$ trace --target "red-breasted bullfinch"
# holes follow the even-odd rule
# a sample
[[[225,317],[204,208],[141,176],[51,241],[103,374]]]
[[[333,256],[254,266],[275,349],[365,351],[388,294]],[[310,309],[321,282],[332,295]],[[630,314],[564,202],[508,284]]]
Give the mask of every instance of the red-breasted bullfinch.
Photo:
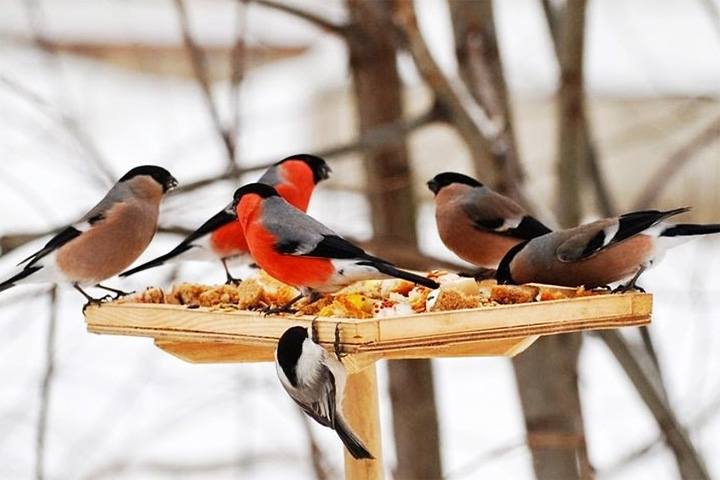
[[[666,223],[665,219],[686,212],[688,207],[665,211],[639,211],[625,214],[618,217],[603,219],[573,228],[549,233],[513,247],[502,260],[497,271],[498,282],[520,284],[534,282],[576,287],[583,285],[588,288],[605,286],[611,283],[629,280],[627,284],[620,287],[621,291],[636,288],[635,282],[643,271],[661,258],[667,249],[685,242],[693,236],[720,232],[720,224],[699,225]]]
[[[317,300],[321,294],[334,292],[356,281],[394,277],[404,279],[434,289],[439,287],[437,283],[425,277],[398,269],[385,260],[367,254],[364,250],[341,237],[327,227],[285,201],[273,187],[258,183],[252,183],[239,188],[234,195],[237,216],[242,225],[252,257],[257,264],[275,279],[299,289],[302,295],[275,311],[287,310],[294,302],[305,296],[309,296],[309,301]]]
[[[500,261],[510,248],[524,241],[550,232],[551,230],[529,214],[517,202],[494,191],[471,177],[456,172],[446,172],[437,175],[427,182],[428,187],[435,195],[437,228],[442,242],[460,258],[477,266],[489,269],[497,267]]]
[[[124,292],[99,285],[100,282],[119,273],[137,259],[146,248],[156,233],[160,202],[165,194],[179,183],[166,169],[156,166],[140,166],[130,170],[113,186],[101,201],[79,220],[56,235],[40,250],[21,262],[26,265],[19,273],[0,284],[0,292],[20,283],[46,282],[69,283],[87,298],[89,302],[98,303],[97,299],[91,297],[81,288],[92,285],[120,294]]]
[[[322,425],[335,430],[337,434],[352,456],[357,459],[374,459],[372,455],[349,427],[342,414],[342,404],[347,375],[345,367],[322,347],[311,339],[306,327],[296,326],[285,331],[279,340],[275,353],[275,363],[277,374],[282,385],[290,396],[301,408],[305,413]]]
[[[171,262],[190,260],[220,260],[225,270],[227,283],[239,283],[239,279],[234,278],[230,273],[227,264],[228,260],[248,255],[248,246],[241,227],[236,217],[231,203],[207,221],[183,240],[169,252],[148,262],[119,274],[122,278],[142,271]],[[331,170],[324,160],[316,156],[305,154],[298,154],[286,158],[276,163],[264,173],[258,182],[274,186],[287,201],[301,210],[306,211],[315,186],[321,181],[327,179]]]

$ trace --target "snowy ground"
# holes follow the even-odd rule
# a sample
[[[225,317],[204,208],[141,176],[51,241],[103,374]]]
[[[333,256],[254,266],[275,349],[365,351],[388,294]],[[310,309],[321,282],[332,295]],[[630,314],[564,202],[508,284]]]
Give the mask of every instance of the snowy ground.
[[[75,291],[62,289],[58,299],[55,368],[48,422],[46,469],[48,479],[272,478],[311,477],[305,430],[298,413],[277,382],[272,365],[190,365],[160,351],[147,339],[88,335],[80,310],[83,300]],[[102,196],[108,185],[97,169],[90,166],[88,151],[58,121],[63,115],[74,116],[117,177],[136,164],[157,163],[168,167],[182,183],[209,176],[226,166],[194,81],[141,75],[86,59],[64,58],[59,67],[32,47],[7,46],[0,51],[0,216],[0,235],[21,231],[40,231],[72,221]],[[719,253],[720,239],[707,239],[674,249],[658,267],[646,273],[641,284],[655,295],[652,334],[656,340],[671,402],[701,449],[713,475],[720,476],[716,442],[720,435],[720,358]],[[601,92],[717,94],[717,48],[708,35],[709,28],[695,6],[679,16],[680,2],[664,2],[650,20],[651,28],[640,28],[636,9],[625,11],[625,3],[602,8],[593,16],[589,46],[591,86]],[[500,478],[532,478],[532,470],[510,364],[506,359],[445,359],[435,362],[444,467],[449,479]],[[0,295],[0,479],[31,478],[35,467],[36,432],[50,312],[45,287],[20,287]],[[316,42],[307,58],[251,72],[243,89],[243,156],[252,159],[270,159],[309,149],[322,140],[306,119],[323,89],[346,81],[345,64],[336,60],[342,49],[336,41]],[[625,456],[657,439],[659,430],[613,358],[599,340],[587,335],[581,358],[580,383],[591,459],[601,479],[677,478],[673,458],[661,444],[622,468],[615,468]],[[506,35],[509,76],[514,87],[543,92],[553,87],[554,70],[544,52],[529,59],[520,52],[530,44],[539,43],[532,8],[517,0],[499,9],[500,25],[521,25],[524,35]],[[699,35],[687,35],[687,66],[650,75],[635,63],[626,37],[604,27],[613,19],[611,8],[622,10],[620,16],[648,46],[664,35],[663,24],[677,17],[678,31],[696,29]],[[320,188],[311,204],[310,213],[340,232],[362,239],[370,235],[365,201],[358,195]],[[168,198],[161,213],[164,225],[196,226],[224,205],[236,185],[222,184],[185,198]],[[437,239],[432,219],[433,205],[425,204],[419,220],[422,249],[452,258]],[[178,278],[216,283],[224,278],[219,265],[183,264]],[[312,430],[340,474],[343,454],[334,433],[313,424]],[[7,33],[27,32],[19,2],[6,2],[0,24]],[[383,393],[381,400],[385,462],[390,469],[394,463],[389,398]],[[169,268],[110,283],[130,288],[167,283]],[[41,240],[0,260],[0,279],[10,273],[17,262],[39,247]],[[160,235],[142,258],[165,252],[177,239]],[[663,52],[676,64],[686,51],[668,47]],[[135,33],[133,22],[118,21],[122,34]],[[224,84],[214,91],[221,106],[228,100]],[[177,39],[177,32],[169,27],[158,33],[163,38]],[[315,77],[295,75],[298,69],[323,72]],[[62,23],[73,20],[49,12],[48,19]],[[379,367],[381,385],[386,381],[383,363]],[[127,2],[140,9],[143,2]]]

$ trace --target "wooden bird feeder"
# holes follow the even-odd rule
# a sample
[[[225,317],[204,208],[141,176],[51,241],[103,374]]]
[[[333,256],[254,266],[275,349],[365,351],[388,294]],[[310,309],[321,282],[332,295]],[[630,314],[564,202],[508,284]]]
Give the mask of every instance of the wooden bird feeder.
[[[376,458],[372,460],[355,460],[345,451],[346,479],[383,479],[383,471],[377,384],[375,363],[379,360],[480,356],[515,356],[543,335],[649,324],[652,307],[652,295],[644,293],[627,293],[591,296],[576,298],[383,318],[364,319],[316,318],[315,323],[320,343],[332,352],[337,327],[341,349],[347,355],[341,359],[349,371],[345,397],[344,413],[349,423]],[[213,363],[273,361],[276,342],[285,330],[294,325],[310,326],[314,318],[306,316],[277,315],[265,316],[259,312],[197,308],[161,304],[109,303],[87,308],[85,313],[88,330],[92,333],[151,337],[159,348],[186,361],[196,363]]]

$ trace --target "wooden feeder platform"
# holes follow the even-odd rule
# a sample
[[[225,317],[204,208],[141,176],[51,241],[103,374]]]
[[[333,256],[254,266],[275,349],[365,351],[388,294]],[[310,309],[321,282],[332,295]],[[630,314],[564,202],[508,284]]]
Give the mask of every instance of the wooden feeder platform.
[[[337,333],[342,352],[347,355],[341,358],[349,373],[345,397],[344,413],[349,423],[377,459],[357,461],[345,452],[346,479],[382,479],[383,474],[376,372],[374,365],[379,360],[479,356],[513,356],[523,351],[542,335],[644,325],[649,324],[652,307],[652,295],[645,293],[624,293],[599,295],[548,301],[419,314],[407,316],[365,319],[351,319],[286,315],[264,315],[258,312],[158,304],[112,303],[88,307],[85,312],[88,331],[93,333],[147,337],[153,338],[156,346],[184,360],[195,363],[216,363],[273,361],[275,347],[281,334],[293,325],[310,326],[314,319],[320,343],[332,352]]]

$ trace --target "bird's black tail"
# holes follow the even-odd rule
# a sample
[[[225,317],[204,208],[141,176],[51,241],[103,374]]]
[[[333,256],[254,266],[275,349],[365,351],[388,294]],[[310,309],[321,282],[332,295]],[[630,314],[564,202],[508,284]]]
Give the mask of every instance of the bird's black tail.
[[[432,280],[422,276],[398,269],[387,263],[366,261],[368,262],[359,262],[359,264],[369,265],[375,268],[379,271],[387,275],[409,281],[426,287],[431,289],[435,289],[439,288],[439,284]]]
[[[147,269],[162,265],[169,260],[183,253],[193,247],[188,244],[180,244],[171,251],[152,260],[141,265],[125,271],[119,274],[120,277],[126,277]]]
[[[334,429],[345,446],[352,456],[356,459],[373,459],[375,458],[367,449],[359,438],[352,432],[350,428],[345,422],[343,418],[338,415],[335,418],[335,422]]]
[[[0,292],[1,292],[15,286],[15,282],[24,278],[34,273],[44,267],[35,265],[33,266],[29,266],[25,268],[17,274],[12,277],[4,282],[0,283]]]
[[[667,237],[682,236],[689,236],[711,234],[720,233],[720,224],[708,224],[704,225],[698,224],[676,224],[669,227],[662,232],[661,236]]]

